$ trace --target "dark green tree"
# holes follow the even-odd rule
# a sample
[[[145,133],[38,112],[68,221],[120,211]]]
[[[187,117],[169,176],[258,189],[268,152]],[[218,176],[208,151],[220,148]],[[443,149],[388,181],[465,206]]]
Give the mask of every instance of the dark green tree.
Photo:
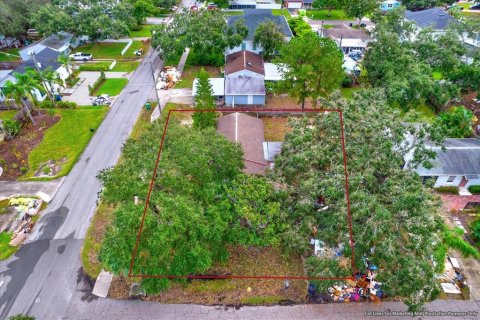
[[[157,13],[157,9],[154,4],[154,0],[136,0],[132,2],[133,7],[133,11],[132,13],[135,19],[137,24],[139,25],[145,22],[145,20],[148,16],[152,16],[156,14]]]
[[[284,37],[282,31],[278,25],[274,21],[268,20],[259,24],[255,30],[254,37],[254,44],[261,46],[262,49],[261,54],[265,60],[269,60],[280,50],[284,43]]]
[[[306,98],[312,98],[315,105],[317,99],[321,96],[325,96],[333,90],[339,88],[341,81],[344,76],[344,71],[342,67],[343,60],[343,56],[335,42],[329,39],[318,37],[314,32],[300,37],[295,37],[287,44],[281,48],[279,57],[275,60],[279,63],[279,67],[284,79],[278,84],[302,105],[303,111]]]
[[[324,9],[328,10],[328,12],[327,16],[331,18],[331,11],[334,9],[338,9],[342,7],[343,5],[343,0],[315,0],[312,5],[313,8],[318,9]]]
[[[197,76],[198,81],[196,86],[195,105],[195,110],[213,110],[216,108],[215,99],[214,99],[212,87],[210,83],[208,73],[202,68],[199,72]],[[193,127],[201,129],[212,128],[216,128],[216,120],[217,116],[216,112],[194,112],[192,116],[193,120]]]
[[[458,107],[454,107],[447,111],[439,114],[435,122],[436,127],[437,126],[444,132],[445,136],[452,138],[463,138],[470,137],[473,132],[473,125],[476,120],[472,111],[467,109],[463,105]]]
[[[354,1],[347,1],[346,0],[344,9],[346,14],[351,17],[358,19],[358,23],[360,26],[362,18],[371,13],[378,7],[378,2],[375,0],[356,0]]]

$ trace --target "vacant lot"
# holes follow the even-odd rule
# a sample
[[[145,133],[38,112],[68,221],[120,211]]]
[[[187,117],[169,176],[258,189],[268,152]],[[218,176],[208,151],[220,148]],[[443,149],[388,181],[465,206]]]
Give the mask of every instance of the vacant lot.
[[[27,174],[21,180],[31,179],[35,179],[35,173],[42,165],[51,160],[61,162],[61,171],[53,178],[66,175],[71,169],[81,154],[99,126],[109,109],[108,107],[83,107],[76,109],[66,109],[56,110],[56,112],[61,118],[59,122],[47,130],[40,144],[29,154],[28,159],[29,170]]]
[[[306,14],[308,18],[315,20],[354,20],[351,18],[347,17],[344,11],[342,10],[332,10],[329,14],[328,10],[308,10]]]
[[[186,65],[181,77],[181,81],[175,85],[176,90],[177,89],[182,88],[187,88],[191,89],[193,85],[193,81],[197,76],[198,72],[201,70],[202,66],[198,66]],[[208,66],[204,66],[205,69],[209,75],[209,77],[219,77],[221,76],[220,69],[216,67]]]
[[[151,37],[151,29],[156,26],[152,25],[142,25],[141,28],[142,26],[141,30],[135,31],[131,31],[130,34],[131,37]]]
[[[119,94],[121,92],[128,82],[128,79],[122,78],[109,78],[105,80],[105,81],[96,92],[97,95],[107,94],[111,96],[115,96]]]
[[[262,118],[264,123],[264,127],[265,141],[283,141],[285,137],[286,133],[290,131],[290,129],[288,126],[288,121],[287,117],[278,117],[276,118]]]

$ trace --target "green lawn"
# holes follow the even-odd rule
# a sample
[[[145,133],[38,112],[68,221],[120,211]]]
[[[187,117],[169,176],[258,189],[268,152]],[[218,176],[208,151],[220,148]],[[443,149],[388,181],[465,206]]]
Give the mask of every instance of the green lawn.
[[[19,110],[3,110],[5,111],[0,111],[0,119],[2,120],[6,120],[11,119],[15,116],[18,111]]]
[[[111,96],[115,96],[119,94],[121,92],[128,82],[128,79],[122,78],[107,78],[97,91],[97,95],[107,94]]]
[[[243,10],[239,11],[227,11],[223,12],[225,13],[229,16],[242,15],[243,15],[244,11],[243,13]]]
[[[147,48],[145,45],[143,45],[141,41],[133,41],[132,45],[129,48],[125,53],[123,57],[125,59],[130,59],[136,57],[134,54],[135,51],[141,49],[139,48],[143,48],[146,54]]]
[[[332,10],[331,12],[331,16],[329,16],[328,10],[307,10],[306,16],[311,19],[316,20],[354,20],[346,16],[345,12],[342,10]]]
[[[152,25],[142,25],[142,29],[137,31],[131,31],[130,34],[131,37],[151,37],[151,29],[156,26]]]
[[[286,17],[288,20],[291,16],[288,10],[286,9],[272,9],[272,11],[273,15],[277,15],[278,16],[282,15]]]
[[[340,90],[342,94],[343,97],[347,99],[352,99],[353,97],[354,92],[358,91],[362,88],[358,87],[355,87],[351,88],[341,88]]]
[[[456,6],[460,6],[464,8],[465,9],[469,9],[472,5],[472,3],[457,3],[459,2],[453,4]]]
[[[463,16],[477,20],[480,20],[480,10],[478,13],[472,12],[460,12],[461,16]]]
[[[118,60],[115,66],[112,70],[108,70],[114,72],[131,72],[137,69],[139,65],[140,62],[138,61],[126,61],[118,62]]]
[[[191,89],[193,85],[193,81],[197,76],[198,73],[202,67],[203,66],[198,66],[186,65],[181,77],[181,81],[175,85],[175,89],[184,88],[186,88]],[[209,77],[219,77],[220,75],[219,68],[208,66],[204,66],[205,71],[209,74]]]
[[[12,255],[18,248],[19,247],[15,247],[8,245],[11,240],[12,233],[3,232],[1,233],[0,234],[0,260],[2,260],[6,259]]]
[[[16,57],[7,55],[7,54],[18,55],[18,53],[20,49],[18,48],[13,48],[11,49],[4,49],[0,50],[0,62],[11,61],[19,61],[20,59],[20,57]],[[3,53],[8,53],[6,54],[1,54]]]
[[[56,112],[61,116],[61,120],[47,130],[41,143],[28,156],[29,170],[20,180],[35,180],[34,173],[41,165],[50,160],[59,160],[66,157],[66,161],[62,165],[62,169],[56,177],[67,175],[79,157],[94,134],[95,130],[98,128],[110,107],[95,107],[89,106],[76,109],[57,109]]]
[[[93,59],[118,59],[122,58],[121,52],[125,47],[128,43],[115,43],[94,43],[86,44],[77,48],[75,52],[84,52],[89,53],[93,55]]]
[[[106,62],[102,62],[90,63],[84,63],[79,66],[79,71],[107,71],[110,66],[113,63],[110,61]]]
[[[411,119],[413,123],[414,122],[422,122],[431,123],[435,120],[437,116],[434,110],[429,106],[424,103],[419,105],[413,110],[415,111],[419,114],[417,118]],[[402,117],[406,115],[403,111],[401,111],[401,115]]]

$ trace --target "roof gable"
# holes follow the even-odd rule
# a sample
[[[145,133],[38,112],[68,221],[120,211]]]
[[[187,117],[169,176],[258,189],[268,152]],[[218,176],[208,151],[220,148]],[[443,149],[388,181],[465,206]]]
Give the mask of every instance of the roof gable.
[[[249,51],[243,50],[227,55],[226,58],[225,75],[233,74],[240,71],[247,70],[256,73],[260,75],[265,75],[264,63],[262,57],[255,53]]]

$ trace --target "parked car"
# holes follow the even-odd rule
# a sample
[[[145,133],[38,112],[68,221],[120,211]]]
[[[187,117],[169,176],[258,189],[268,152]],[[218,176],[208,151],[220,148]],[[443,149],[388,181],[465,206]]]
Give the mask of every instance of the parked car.
[[[480,3],[478,3],[473,5],[468,9],[473,10],[480,10]]]
[[[139,49],[135,51],[134,50],[134,55],[139,56],[143,55],[144,53],[144,52],[143,48],[141,48]]]
[[[110,96],[105,94],[106,95],[97,96],[97,97],[93,99],[92,104],[94,106],[107,105],[111,105],[112,101],[111,97]]]
[[[76,52],[78,53],[71,54],[69,57],[74,60],[77,61],[87,61],[92,59],[92,54],[80,52]]]

